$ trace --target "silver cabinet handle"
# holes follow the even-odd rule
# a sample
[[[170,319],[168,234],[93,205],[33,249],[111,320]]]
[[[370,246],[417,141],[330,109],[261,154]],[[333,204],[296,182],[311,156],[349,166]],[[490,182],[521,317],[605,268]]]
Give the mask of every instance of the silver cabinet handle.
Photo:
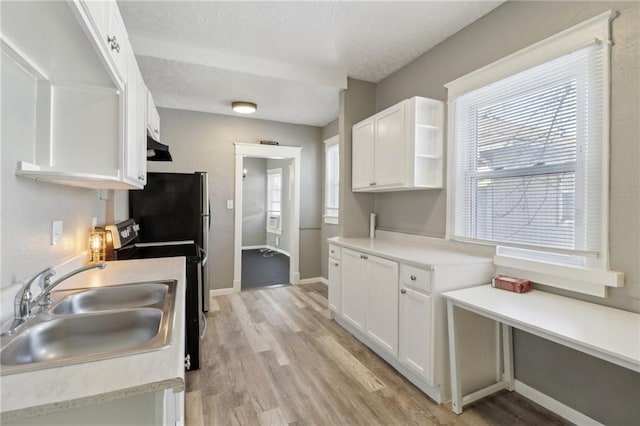
[[[336,252],[333,250],[332,250],[329,252],[333,254]]]
[[[145,180],[145,176],[144,174],[140,174],[138,177],[138,178],[140,181],[144,181]]]
[[[185,357],[184,363],[185,367],[186,370],[190,370],[191,366],[190,354],[187,354]]]
[[[110,45],[112,51],[113,50],[114,50],[119,53],[120,51],[120,46],[117,40],[116,36],[110,37],[108,35],[107,40]]]
[[[369,186],[375,186],[376,184],[376,182],[373,182],[369,183]]]
[[[411,275],[410,278],[412,281],[416,281],[416,279],[417,279],[415,275]]]
[[[401,289],[401,294],[406,294],[406,289],[402,288],[404,289]]]
[[[336,262],[335,264],[334,262],[334,266],[338,267],[339,265],[340,264]]]

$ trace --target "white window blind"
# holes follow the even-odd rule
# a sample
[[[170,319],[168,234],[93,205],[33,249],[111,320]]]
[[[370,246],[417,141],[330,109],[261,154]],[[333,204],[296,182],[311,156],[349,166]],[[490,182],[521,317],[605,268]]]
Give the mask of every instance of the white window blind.
[[[452,159],[453,196],[449,198],[449,237],[491,243],[510,247],[510,253],[541,259],[540,250],[555,262],[585,265],[586,259],[598,257],[606,241],[602,241],[603,219],[603,196],[604,162],[608,148],[606,124],[607,45],[595,42],[587,46],[481,87],[449,98],[453,134]]]
[[[325,141],[325,204],[324,215],[325,223],[330,223],[337,224],[339,213],[339,153],[338,136]]]
[[[266,226],[267,232],[281,234],[281,205],[282,183],[282,168],[277,169],[273,169],[267,170],[267,222]]]

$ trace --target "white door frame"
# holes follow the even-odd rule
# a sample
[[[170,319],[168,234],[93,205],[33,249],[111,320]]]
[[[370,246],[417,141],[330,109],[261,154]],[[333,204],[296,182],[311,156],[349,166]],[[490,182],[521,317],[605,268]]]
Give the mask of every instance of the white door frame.
[[[264,145],[258,144],[235,143],[235,198],[234,202],[235,208],[234,237],[234,272],[233,289],[236,293],[241,290],[242,230],[243,161],[245,157],[288,159],[293,159],[293,173],[292,216],[288,223],[290,239],[290,266],[289,279],[291,284],[298,284],[300,280],[299,263],[299,234],[300,212],[300,183],[301,147]]]

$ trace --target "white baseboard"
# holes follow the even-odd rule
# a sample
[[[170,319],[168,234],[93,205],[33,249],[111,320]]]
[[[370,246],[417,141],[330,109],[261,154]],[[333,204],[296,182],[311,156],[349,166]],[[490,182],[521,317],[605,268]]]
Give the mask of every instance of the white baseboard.
[[[595,420],[562,403],[531,387],[515,379],[515,391],[538,404],[560,416],[576,424],[583,426],[589,425],[598,426],[602,426],[602,424]]]
[[[242,250],[252,250],[256,249],[267,248],[267,246],[265,245],[252,245],[248,246],[242,246]]]
[[[316,283],[322,283],[328,285],[328,283],[326,279],[322,277],[315,277],[313,278],[307,278],[298,280],[296,284],[300,285]]]
[[[213,296],[218,296],[230,294],[236,292],[234,288],[224,288],[222,289],[214,289],[209,291],[210,297]]]

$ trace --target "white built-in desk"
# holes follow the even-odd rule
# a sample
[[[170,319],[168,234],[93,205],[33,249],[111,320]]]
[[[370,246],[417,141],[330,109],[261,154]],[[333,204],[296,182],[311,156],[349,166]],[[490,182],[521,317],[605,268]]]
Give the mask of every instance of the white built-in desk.
[[[512,341],[511,334],[513,327],[635,371],[640,373],[640,314],[625,311],[536,290],[520,294],[493,288],[489,285],[475,287],[442,293],[447,301],[452,391],[452,407],[454,412],[461,413],[463,406],[494,392],[503,389],[513,390],[514,382]],[[502,324],[502,335],[501,342],[503,358],[501,374],[497,375],[498,383],[464,396],[461,393],[461,367],[459,363],[459,354],[456,349],[456,313],[454,308],[460,308],[494,320]]]

